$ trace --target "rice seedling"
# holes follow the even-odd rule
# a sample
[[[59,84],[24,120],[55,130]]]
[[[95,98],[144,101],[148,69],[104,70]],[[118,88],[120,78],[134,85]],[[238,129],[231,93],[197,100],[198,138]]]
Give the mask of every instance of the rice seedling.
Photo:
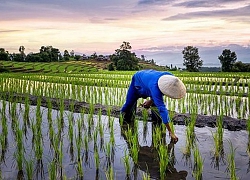
[[[217,129],[215,133],[212,133],[214,141],[214,155],[213,159],[215,160],[213,160],[215,163],[215,167],[219,168],[219,162],[220,158],[222,161],[224,157],[223,140],[223,135],[224,131],[223,126],[223,111],[221,111],[221,114],[217,119],[216,125],[217,123]]]
[[[97,127],[94,131],[93,139],[94,143],[94,150],[97,150],[97,140],[98,134],[98,130]]]
[[[73,129],[73,120],[74,122],[73,118],[73,114],[72,112],[69,116],[68,121],[69,125],[68,123],[68,137],[71,145],[73,145],[74,132]]]
[[[155,127],[154,125],[152,137],[153,137],[153,145],[157,150],[161,144],[165,144],[166,140],[165,139],[165,132],[164,132],[166,128],[164,128],[164,127],[160,125],[161,126],[156,125]]]
[[[196,145],[193,150],[193,155],[194,161],[193,159],[194,164],[193,171],[193,176],[194,176],[196,180],[202,180],[203,164],[202,156],[201,155],[197,145]]]
[[[114,180],[115,179],[114,175],[114,171],[112,166],[108,166],[108,168],[105,173],[106,177],[106,179],[110,180]]]
[[[55,161],[53,160],[49,163],[48,168],[48,176],[49,180],[54,180],[58,178],[57,175],[57,166]]]
[[[149,174],[148,173],[144,173],[143,171],[142,180],[151,180],[151,178]]]
[[[80,178],[78,179],[83,179],[84,175],[84,173],[82,163],[82,159],[80,159],[82,158],[78,159],[77,163],[76,167],[77,165],[76,171],[77,169],[77,176]]]
[[[16,132],[16,136],[17,146],[15,156],[17,163],[18,170],[21,171],[23,170],[23,166],[24,154],[23,139],[23,133],[22,129],[17,129]],[[17,125],[19,126],[19,123],[17,122],[18,124]]]
[[[35,129],[35,131],[33,131],[34,145],[35,157],[36,155],[37,160],[42,160],[43,150],[42,134],[41,130],[38,130],[40,129],[35,126],[37,125],[34,125],[33,129]]]
[[[159,163],[160,167],[160,179],[162,180],[166,179],[166,172],[169,161],[168,149],[167,146],[166,146],[162,144],[160,144],[158,150]]]
[[[125,151],[125,155],[124,153],[123,161],[125,169],[126,174],[129,175],[131,170],[130,163],[130,157],[126,150]]]
[[[230,179],[233,180],[237,180],[239,179],[236,174],[235,156],[235,155],[236,148],[233,147],[233,143],[230,140],[228,141],[229,145],[229,149],[230,151],[228,155],[227,154],[228,165],[227,169],[229,173]]]
[[[94,153],[95,165],[97,171],[99,169],[100,161],[99,157],[100,159],[99,154],[97,149],[94,149]]]
[[[25,161],[25,165],[26,169],[25,167],[26,173],[26,175],[28,180],[32,180],[34,175],[34,169],[35,171],[34,166],[34,162],[31,160],[27,161],[26,159]]]
[[[89,136],[85,133],[83,140],[83,142],[85,150],[84,152],[86,153],[84,153],[85,159],[85,163],[88,163],[88,158],[89,144]]]
[[[248,135],[248,139],[247,152],[250,157],[250,115],[249,118],[247,120],[247,129]]]

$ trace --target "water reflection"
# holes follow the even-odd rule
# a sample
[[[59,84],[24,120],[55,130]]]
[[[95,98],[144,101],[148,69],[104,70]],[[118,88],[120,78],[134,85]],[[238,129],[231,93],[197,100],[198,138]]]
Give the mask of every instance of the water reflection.
[[[159,168],[160,170],[158,151],[157,153],[157,148],[153,146],[153,143],[152,144],[151,142],[151,146],[143,146],[139,145],[138,154],[138,163],[134,165],[133,170],[133,175],[134,179],[137,179],[138,173],[137,175],[138,169],[139,169],[146,173],[150,175],[150,178],[157,179],[161,179],[160,173]],[[170,159],[169,164],[166,170],[166,175],[167,179],[172,180],[185,180],[187,176],[188,172],[184,170],[178,171],[175,167],[176,160],[175,157],[175,146],[174,142],[170,141],[167,145],[166,137],[166,133],[162,133],[162,142],[164,142],[166,147],[168,150],[169,157]],[[125,123],[121,126],[121,135],[125,140],[127,143],[127,145],[130,153],[131,149],[130,144],[128,141],[126,134],[128,130],[132,130],[132,133],[138,133],[136,128],[134,128],[134,124],[129,123],[129,124]],[[153,142],[153,133],[157,127],[160,127],[156,124],[152,123],[152,129],[150,137],[152,137],[152,142]],[[128,175],[127,174],[126,180],[130,180],[132,176]],[[147,136],[145,132],[143,132],[143,136]],[[148,128],[143,129],[148,132]]]

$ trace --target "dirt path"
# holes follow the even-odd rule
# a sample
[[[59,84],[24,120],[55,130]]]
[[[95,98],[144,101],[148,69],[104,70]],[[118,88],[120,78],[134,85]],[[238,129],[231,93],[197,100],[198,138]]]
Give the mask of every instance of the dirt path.
[[[110,115],[118,118],[120,113],[120,107],[116,106],[105,106],[100,104],[96,104],[92,106],[88,103],[69,99],[65,99],[61,100],[57,98],[50,98],[41,96],[41,106],[48,107],[50,101],[53,109],[59,110],[62,103],[64,104],[64,110],[72,111],[78,113],[83,112],[87,113],[91,111],[95,114],[98,114],[101,108],[102,115],[107,115],[110,110]],[[4,93],[0,93],[0,99],[3,99],[9,101],[21,103],[25,104],[25,100],[28,100],[30,105],[37,105],[38,96],[28,95],[30,94],[25,94],[11,93],[8,92]],[[246,130],[246,120],[242,120],[226,116],[223,118],[223,122],[224,128],[231,131]],[[208,116],[210,115],[202,115],[198,114],[196,120],[196,127],[206,127],[204,126],[212,127],[216,127],[216,120],[218,117],[214,115]],[[186,114],[175,113],[173,120],[174,124],[184,125],[191,119],[191,115],[186,113]],[[138,106],[137,111],[137,115],[142,118],[142,108]]]

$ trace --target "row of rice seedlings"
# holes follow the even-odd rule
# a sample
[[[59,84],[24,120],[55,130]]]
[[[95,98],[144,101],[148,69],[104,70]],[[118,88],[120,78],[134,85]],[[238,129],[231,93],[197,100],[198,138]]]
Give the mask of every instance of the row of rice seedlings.
[[[142,179],[143,180],[151,180],[150,174],[146,173],[143,172]]]
[[[124,132],[126,140],[128,143],[129,148],[130,150],[130,154],[132,158],[135,165],[138,165],[138,151],[139,147],[138,136],[138,120],[135,120],[134,123],[133,127],[130,127],[128,124],[128,129]]]
[[[227,157],[228,162],[228,166],[227,169],[229,173],[230,177],[231,180],[237,180],[239,179],[236,174],[236,170],[235,159],[235,154],[236,148],[234,148],[232,143],[231,141],[227,141],[229,142],[229,147],[230,151]]]
[[[23,176],[23,170],[24,158],[24,154],[23,137],[23,132],[22,128],[19,128],[19,126],[20,126],[18,121],[17,120],[17,125],[15,130],[16,132],[16,152],[14,153],[15,159],[16,157],[17,167],[19,172],[17,173],[21,176]]]
[[[213,159],[214,165],[216,168],[219,168],[219,164],[220,160],[224,161],[224,156],[223,139],[223,135],[224,131],[223,124],[223,110],[221,110],[221,114],[222,115],[218,116],[216,123],[217,128],[215,133],[212,133],[214,141],[214,155]]]
[[[186,158],[186,160],[189,160],[191,156],[191,149],[194,147],[195,143],[195,137],[196,139],[195,130],[195,125],[197,117],[197,108],[196,110],[194,107],[193,112],[191,115],[191,119],[187,122],[185,123],[187,123],[186,132],[186,145],[183,153]]]
[[[26,168],[25,167],[26,172],[26,176],[27,180],[32,180],[34,177],[34,169],[35,171],[34,165],[34,161],[32,160],[25,160],[25,164]]]
[[[130,157],[128,153],[127,154],[127,150],[125,150],[125,153],[123,159],[122,159],[124,164],[125,170],[125,172],[127,176],[130,175],[131,171],[130,161]]]
[[[164,145],[165,144],[160,144],[158,148],[159,166],[160,164],[160,178],[161,180],[165,180],[166,178],[166,172],[169,162],[168,146]]]
[[[193,159],[194,164],[193,171],[192,173],[196,180],[202,180],[203,166],[203,162],[204,160],[202,159],[202,155],[201,155],[198,147],[197,144],[194,147],[193,151],[193,155],[194,161]]]
[[[77,153],[76,168],[78,176],[81,180],[82,178],[83,180],[84,174],[82,163],[81,150],[82,144],[83,142],[81,133],[79,131],[82,127],[81,128],[82,124],[81,126],[81,120],[78,120],[77,122],[78,132],[79,133],[75,134],[75,141]],[[88,139],[85,145],[86,146],[85,148],[87,152],[88,144]],[[84,135],[87,137],[89,137],[86,134]]]
[[[8,141],[7,142],[8,134],[8,124],[5,109],[6,111],[6,101],[2,101],[1,119],[1,123],[2,131],[0,138],[1,146],[2,153],[1,154],[1,158],[0,160],[1,162],[4,161],[5,157],[5,153],[7,149]]]
[[[248,139],[247,152],[250,157],[250,115],[249,118],[247,120],[247,129],[248,135]]]
[[[60,96],[64,98],[74,97],[77,93],[78,94],[77,98],[82,97],[86,97],[81,99],[87,102],[98,103],[109,105],[115,105],[117,104],[117,99],[121,99],[118,103],[118,104],[122,104],[125,98],[125,96],[121,94],[127,94],[125,93],[120,93],[119,88],[112,88],[114,93],[110,93],[110,88],[103,88],[104,91],[99,90],[102,88],[98,87],[84,87],[87,89],[85,90],[78,86],[67,84],[51,84],[48,92],[54,91],[58,93],[53,93],[54,97],[58,97]],[[209,104],[208,108],[201,108],[202,112],[200,113],[205,114],[217,114],[218,104],[225,101],[225,96],[221,96],[224,98],[220,100],[220,103],[219,102],[217,97],[208,95],[206,99],[203,95],[198,95],[192,94],[188,96],[198,96],[185,101],[189,103],[188,107],[193,107],[191,106],[197,105],[197,102],[205,107],[205,105]],[[240,118],[244,118],[246,116],[244,112],[247,112],[247,106],[249,106],[249,100],[244,100],[244,103],[239,103],[235,105],[236,102],[232,102],[230,104],[226,103],[224,103],[223,107],[225,108],[225,112],[230,114],[224,114],[227,115],[231,115],[230,110],[229,112],[228,107],[232,107],[232,105],[237,107],[242,106],[242,108],[238,108],[235,110],[238,115],[235,115]],[[185,112],[191,108],[186,108],[185,102],[184,99],[180,101],[178,101],[178,106],[173,106],[179,109],[178,111],[181,112]],[[33,89],[43,89],[44,85],[40,83],[41,85],[38,84],[38,83],[34,83],[36,88],[30,88]],[[69,89],[66,91],[65,85]],[[115,95],[116,98],[110,98]],[[209,106],[210,107],[210,111],[208,113],[208,111]],[[45,87],[49,87],[46,83]],[[84,94],[84,96],[82,96],[79,94]],[[209,98],[210,100],[212,102],[209,102]],[[227,102],[230,102],[228,99]],[[32,83],[28,83],[31,84],[32,86]],[[205,100],[208,99],[208,103],[207,100]],[[213,97],[212,99],[210,98]],[[240,99],[242,98],[237,98]],[[210,105],[215,105],[213,106]]]

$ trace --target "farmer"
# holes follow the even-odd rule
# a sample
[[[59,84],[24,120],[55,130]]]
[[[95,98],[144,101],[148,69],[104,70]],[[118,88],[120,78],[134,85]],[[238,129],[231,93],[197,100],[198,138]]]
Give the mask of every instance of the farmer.
[[[184,97],[186,93],[186,89],[185,86],[181,80],[168,72],[163,72],[152,70],[141,70],[134,74],[129,88],[127,94],[126,101],[121,110],[121,113],[125,122],[130,122],[134,120],[135,115],[136,111],[137,101],[140,98],[145,98],[150,97],[150,100],[145,101],[142,105],[144,108],[156,107],[157,111],[152,111],[152,120],[158,120],[159,119],[165,124],[171,138],[174,142],[178,142],[178,137],[172,131],[169,125],[169,121],[170,121],[167,108],[166,107],[163,100],[163,95],[167,96],[174,99],[180,99]]]

